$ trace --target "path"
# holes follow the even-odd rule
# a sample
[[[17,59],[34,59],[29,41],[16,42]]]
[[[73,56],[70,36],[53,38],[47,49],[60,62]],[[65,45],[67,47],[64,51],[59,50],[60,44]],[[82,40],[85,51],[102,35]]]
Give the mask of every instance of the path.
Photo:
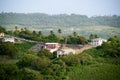
[[[80,49],[75,49],[76,54],[82,53],[84,51],[92,48],[95,47],[90,45],[86,45]]]

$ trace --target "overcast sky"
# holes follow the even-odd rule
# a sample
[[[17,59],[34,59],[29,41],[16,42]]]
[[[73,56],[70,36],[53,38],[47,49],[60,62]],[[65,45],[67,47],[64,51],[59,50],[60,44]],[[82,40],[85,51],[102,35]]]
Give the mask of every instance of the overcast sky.
[[[91,16],[100,15],[120,15],[120,0],[0,0],[0,12],[8,12],[25,13],[34,13],[39,12],[39,13],[56,14],[69,14],[73,13],[78,14]]]

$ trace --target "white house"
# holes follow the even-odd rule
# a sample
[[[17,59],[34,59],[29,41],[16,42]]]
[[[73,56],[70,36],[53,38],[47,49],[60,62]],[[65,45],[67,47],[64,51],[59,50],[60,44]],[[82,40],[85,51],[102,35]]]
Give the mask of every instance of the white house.
[[[58,50],[57,53],[57,58],[63,55],[69,54],[70,53],[75,54],[75,50],[71,49],[60,49],[62,50]]]
[[[0,33],[0,37],[4,37],[4,33]]]
[[[13,42],[14,44],[15,40],[14,38],[4,38],[3,37],[2,42]]]
[[[94,38],[96,39],[92,39],[90,43],[91,45],[96,46],[101,46],[103,42],[107,42],[107,40],[102,38]]]
[[[53,54],[53,52],[58,50],[60,46],[60,44],[58,43],[45,43],[45,48],[49,50],[51,51],[49,52],[52,52]]]

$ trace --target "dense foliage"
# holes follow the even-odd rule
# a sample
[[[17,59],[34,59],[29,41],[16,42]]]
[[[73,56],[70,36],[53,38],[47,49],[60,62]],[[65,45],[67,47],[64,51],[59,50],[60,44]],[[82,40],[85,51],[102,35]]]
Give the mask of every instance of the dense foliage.
[[[5,42],[7,43],[1,43],[0,46],[0,55],[7,55],[8,57],[8,55],[12,57],[16,56],[18,52],[18,48],[16,48],[14,44],[10,42]]]
[[[0,24],[4,25],[7,24],[7,25],[10,24],[8,25],[12,24],[24,26],[40,26],[38,25],[46,27],[55,26],[64,27],[62,26],[66,27],[65,26],[67,27],[72,26],[86,26],[101,25],[112,26],[116,27],[120,27],[120,16],[115,15],[111,16],[100,16],[90,17],[90,18],[85,15],[81,15],[73,14],[69,15],[65,14],[55,15],[50,15],[39,13],[32,13],[28,14],[20,13],[0,13]]]
[[[116,37],[112,37],[108,39],[108,42],[105,42],[101,45],[103,46],[97,47],[97,49],[102,51],[104,53],[103,56],[108,56],[115,57],[119,57],[120,55],[120,40],[115,36]]]

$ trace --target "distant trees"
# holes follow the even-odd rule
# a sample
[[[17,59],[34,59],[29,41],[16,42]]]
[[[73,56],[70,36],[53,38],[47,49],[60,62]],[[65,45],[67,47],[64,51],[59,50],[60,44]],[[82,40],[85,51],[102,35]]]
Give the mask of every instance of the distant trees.
[[[67,43],[70,44],[80,44],[84,45],[87,44],[87,39],[83,36],[69,36],[67,39]]]
[[[32,14],[34,13],[29,14],[19,13],[20,14],[14,13],[0,13],[0,24],[10,25],[12,23],[14,25],[21,25],[19,24],[26,26],[30,26],[30,25],[39,27],[38,26],[40,25],[45,26],[43,27],[56,26],[60,27],[67,26],[69,28],[71,26],[84,26],[88,25],[86,26],[103,25],[108,26],[119,27],[120,25],[120,16],[115,15],[111,16],[99,16],[89,17],[89,18],[85,15],[78,15],[76,14],[72,15],[74,14],[69,15],[65,14],[55,15],[50,16],[52,15],[50,15],[38,13],[36,14],[37,13]],[[3,19],[4,17],[5,19],[5,20]]]
[[[73,32],[73,36],[76,37],[77,36],[77,32]]]
[[[60,29],[58,29],[58,33],[61,34],[62,32],[62,30]]]
[[[38,35],[41,39],[43,35],[41,30],[40,32],[39,30]]]
[[[51,29],[50,34],[51,35],[55,34],[54,33]]]
[[[82,44],[83,45],[87,44],[87,39],[83,36],[78,36],[77,39],[77,44]]]
[[[93,39],[98,38],[98,35],[96,34],[90,34],[89,38],[90,40]]]

